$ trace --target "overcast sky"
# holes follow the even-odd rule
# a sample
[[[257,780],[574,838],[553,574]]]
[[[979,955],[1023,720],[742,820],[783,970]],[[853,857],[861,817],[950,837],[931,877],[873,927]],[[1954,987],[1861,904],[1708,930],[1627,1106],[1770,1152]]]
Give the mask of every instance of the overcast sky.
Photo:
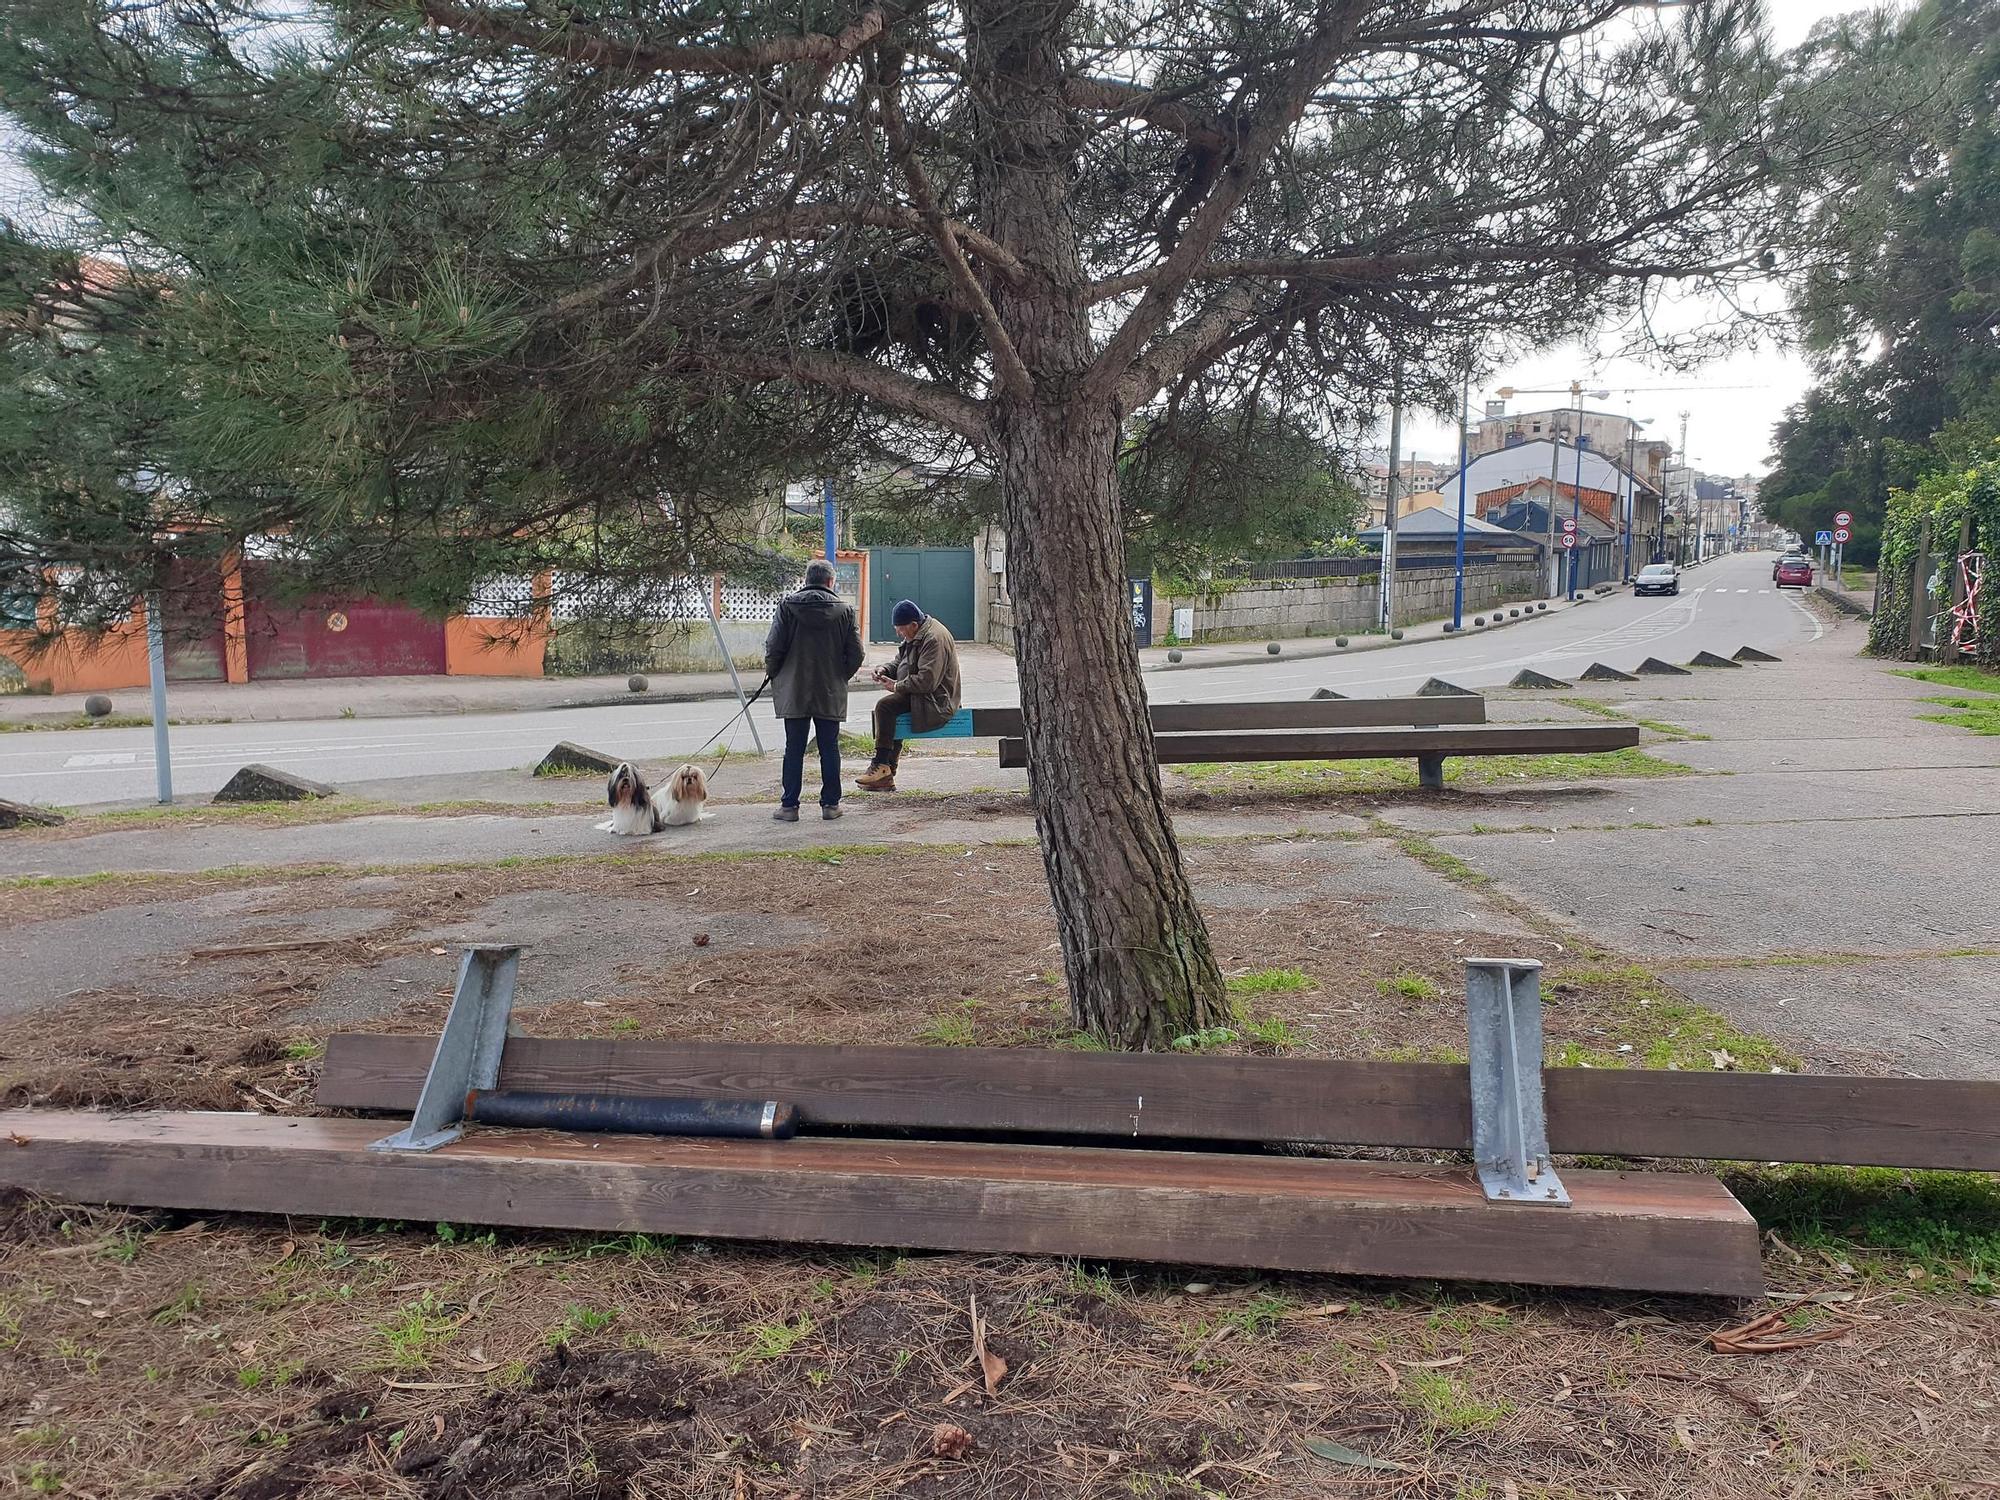
[[[1648,436],[1663,436],[1680,446],[1681,413],[1686,412],[1686,450],[1697,468],[1733,476],[1761,474],[1768,466],[1773,424],[1811,383],[1804,361],[1770,339],[1689,373],[1610,355],[1622,340],[1616,329],[1606,329],[1546,355],[1508,365],[1471,394],[1475,417],[1502,384],[1524,391],[1547,387],[1566,391],[1571,380],[1583,379],[1587,390],[1610,389],[1612,397],[1586,404],[1650,420]],[[1777,43],[1787,47],[1800,43],[1819,20],[1863,7],[1867,0],[1766,0]],[[1456,422],[1418,414],[1404,422],[1404,450],[1423,457],[1456,460]],[[32,214],[35,196],[33,185],[8,158],[5,127],[0,127],[0,213]],[[1699,324],[1722,313],[1705,305],[1674,308],[1668,320]],[[1515,412],[1566,403],[1566,396],[1520,395],[1509,404]],[[1387,444],[1386,415],[1376,443]]]
[[[1586,406],[1651,420],[1645,434],[1680,444],[1681,414],[1686,412],[1686,448],[1696,468],[1729,476],[1760,475],[1768,468],[1773,424],[1811,385],[1810,371],[1799,356],[1767,339],[1758,346],[1710,362],[1691,372],[1604,356],[1582,341],[1497,370],[1485,389],[1474,387],[1471,400],[1475,420],[1500,386],[1567,389],[1572,380],[1582,379],[1587,390],[1611,389],[1609,400],[1586,399]],[[1766,0],[1776,41],[1786,48],[1802,42],[1820,19],[1868,7],[1860,0]],[[1456,422],[1419,416],[1414,427],[1406,416],[1404,446],[1421,457],[1456,460]],[[1521,396],[1508,403],[1512,412],[1567,404],[1567,396]],[[1722,315],[1716,308],[1689,307],[1679,310],[1691,323]],[[1615,347],[1619,341],[1616,330],[1601,330],[1596,343]],[[1386,447],[1386,421],[1376,437]]]

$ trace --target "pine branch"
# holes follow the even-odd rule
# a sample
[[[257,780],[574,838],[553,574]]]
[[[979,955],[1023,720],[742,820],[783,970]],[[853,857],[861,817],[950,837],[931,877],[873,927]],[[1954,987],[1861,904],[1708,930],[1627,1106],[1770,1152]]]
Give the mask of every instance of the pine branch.
[[[665,46],[615,40],[592,28],[573,25],[557,30],[536,25],[525,10],[460,5],[447,0],[420,0],[425,18],[441,27],[612,72],[640,75],[663,72],[746,75],[793,63],[812,62],[828,69],[851,57],[882,34],[887,20],[881,8],[870,8],[837,35],[810,34],[733,47]]]
[[[977,446],[984,446],[990,437],[985,404],[942,386],[869,361],[825,350],[713,349],[680,350],[675,361],[681,366],[747,382],[791,381],[856,396],[903,414],[945,428]]]

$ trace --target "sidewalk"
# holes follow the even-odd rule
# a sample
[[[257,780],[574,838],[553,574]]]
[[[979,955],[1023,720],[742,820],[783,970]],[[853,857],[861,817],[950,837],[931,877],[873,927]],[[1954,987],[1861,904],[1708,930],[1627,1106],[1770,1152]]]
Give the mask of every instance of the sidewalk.
[[[631,692],[625,675],[547,678],[388,676],[227,683],[169,682],[168,719],[174,723],[390,718],[728,699],[736,693],[727,671],[649,675],[647,692]],[[84,717],[84,694],[48,695],[12,694],[0,696],[0,725],[73,725]],[[1012,658],[992,647],[961,646],[961,670],[968,686],[1015,682]],[[143,687],[110,692],[114,717],[150,719],[150,695]],[[868,689],[868,670],[893,655],[887,646],[874,646],[855,685]],[[739,668],[744,693],[756,690],[761,673]]]

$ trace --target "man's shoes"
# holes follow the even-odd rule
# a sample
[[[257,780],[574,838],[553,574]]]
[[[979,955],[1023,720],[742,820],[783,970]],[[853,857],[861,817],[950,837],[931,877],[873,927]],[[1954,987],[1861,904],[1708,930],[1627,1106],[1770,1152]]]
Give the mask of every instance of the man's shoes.
[[[856,778],[856,786],[865,791],[895,791],[895,768],[878,764],[871,767]]]
[[[785,823],[796,823],[799,819],[799,809],[795,806],[782,806],[773,813],[774,821]]]
[[[844,815],[842,809],[837,805],[822,805],[821,812],[822,819],[829,821],[839,819]]]

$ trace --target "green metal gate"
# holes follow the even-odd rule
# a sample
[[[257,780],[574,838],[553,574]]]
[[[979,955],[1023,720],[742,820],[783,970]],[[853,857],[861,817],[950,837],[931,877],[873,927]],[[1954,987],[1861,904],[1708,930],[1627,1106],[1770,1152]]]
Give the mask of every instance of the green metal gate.
[[[881,643],[895,640],[890,615],[896,602],[907,597],[944,624],[958,641],[971,642],[974,635],[974,550],[969,548],[873,548],[869,554],[870,591],[869,626],[871,642]]]

